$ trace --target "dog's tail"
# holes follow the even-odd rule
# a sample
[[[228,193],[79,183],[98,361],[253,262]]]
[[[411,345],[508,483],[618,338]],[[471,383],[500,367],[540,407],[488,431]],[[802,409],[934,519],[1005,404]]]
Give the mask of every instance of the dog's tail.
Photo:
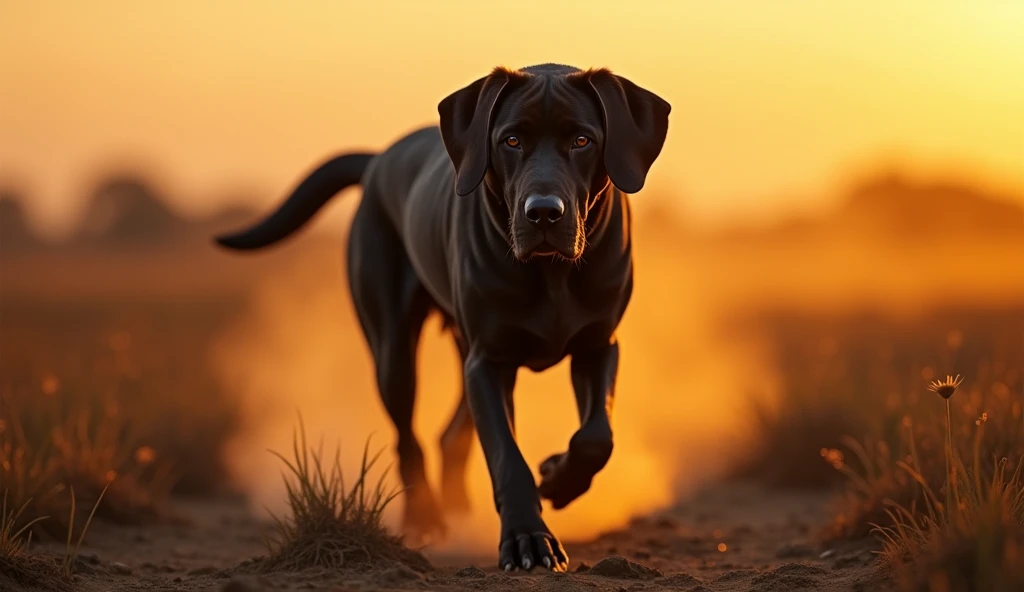
[[[305,225],[331,198],[344,189],[360,183],[364,173],[375,154],[363,153],[351,153],[334,157],[321,164],[301,182],[279,208],[267,217],[250,228],[231,234],[216,236],[216,242],[225,247],[238,250],[249,250],[263,248],[284,239]]]

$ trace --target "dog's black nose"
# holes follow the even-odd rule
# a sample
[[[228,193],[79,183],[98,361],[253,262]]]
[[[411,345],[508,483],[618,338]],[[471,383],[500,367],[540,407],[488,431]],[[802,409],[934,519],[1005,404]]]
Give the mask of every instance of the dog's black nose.
[[[558,197],[551,195],[535,195],[527,198],[524,206],[527,219],[533,224],[541,228],[544,228],[559,221],[563,216],[565,209],[564,202]]]

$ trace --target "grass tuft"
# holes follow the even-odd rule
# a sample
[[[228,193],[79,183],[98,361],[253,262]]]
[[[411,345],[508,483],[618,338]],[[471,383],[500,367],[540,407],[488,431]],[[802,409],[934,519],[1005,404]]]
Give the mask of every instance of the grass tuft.
[[[1011,372],[1005,377],[989,378],[983,383],[965,391],[962,397],[951,399],[931,398],[914,408],[909,409],[892,435],[876,432],[860,441],[848,437],[843,439],[842,450],[834,452],[842,459],[835,465],[848,479],[836,517],[827,534],[828,538],[858,538],[871,534],[875,525],[891,526],[890,511],[894,506],[903,507],[923,516],[942,507],[954,507],[963,502],[958,481],[949,482],[949,475],[960,477],[969,473],[977,489],[994,478],[1001,469],[985,459],[1004,459],[1012,466],[1024,461],[1024,416],[1022,412],[1022,400],[1008,385]],[[965,466],[961,459],[969,459]]]
[[[0,589],[37,589],[58,592],[69,588],[69,580],[52,558],[33,555],[29,553],[32,535],[32,527],[48,517],[42,516],[27,520],[21,520],[29,503],[24,503],[16,509],[8,506],[8,492],[5,490],[0,508]]]
[[[831,542],[876,536],[881,541],[881,562],[904,590],[1023,590],[1024,586],[1024,376],[1022,372],[1024,309],[936,312],[906,320],[868,314],[849,318],[782,316],[765,325],[774,341],[782,388],[770,413],[757,409],[752,462],[743,465],[749,476],[764,482],[791,486],[798,483],[829,486],[840,476],[841,495],[835,519],[823,536]],[[944,372],[953,368],[971,368],[971,380]]]
[[[906,590],[982,590],[996,592],[1024,590],[1024,458],[1012,465],[1006,457],[987,460],[980,453],[987,417],[976,420],[972,459],[969,465],[962,460],[952,438],[951,420],[947,422],[947,433],[950,438],[944,451],[946,469],[941,491],[937,492],[921,471],[921,465],[916,456],[900,467],[920,486],[925,502],[923,507],[902,505],[889,500],[887,512],[889,525],[876,525],[875,532],[883,538],[882,559],[893,570],[899,584]],[[948,404],[952,393],[941,394]]]
[[[22,521],[22,517],[31,500],[27,501],[16,510],[8,510],[7,504],[9,491],[5,490],[0,511],[0,584],[17,585],[26,589],[33,586],[51,592],[63,590],[70,587],[79,550],[107,488],[103,490],[91,510],[74,546],[72,542],[76,504],[73,486],[70,493],[70,513],[65,554],[59,565],[53,557],[29,554],[34,525],[47,521],[48,516],[40,516]],[[5,585],[0,590],[9,589]]]
[[[139,523],[160,518],[163,514],[163,502],[172,484],[171,467],[156,456],[151,448],[140,445],[133,435],[126,417],[109,401],[103,404],[53,394],[34,398],[14,393],[0,398],[0,417],[9,419],[0,420],[0,485],[8,494],[10,504],[27,510],[18,517],[49,515],[50,520],[33,523],[32,531],[59,541],[77,519],[77,512],[91,508],[96,515],[113,523]],[[66,493],[70,486],[87,505],[78,505]]]
[[[96,502],[93,506],[73,548],[71,543],[73,535],[74,525],[74,517],[76,513],[76,502],[74,488],[70,487],[71,508],[66,543],[66,548],[64,560],[62,565],[64,574],[67,578],[71,577],[74,563],[77,558],[80,548],[86,533],[91,525],[93,518],[109,487],[109,483],[100,493]]]
[[[362,570],[401,563],[420,572],[429,571],[430,565],[420,553],[405,546],[401,538],[391,534],[383,523],[383,513],[388,504],[398,496],[400,492],[387,490],[385,484],[386,470],[374,484],[369,483],[370,475],[381,453],[370,455],[369,440],[364,448],[359,474],[351,487],[346,488],[338,450],[329,465],[325,463],[321,448],[315,451],[308,448],[304,427],[300,417],[298,429],[293,437],[293,456],[291,460],[276,452],[270,451],[285,464],[287,471],[283,476],[286,487],[290,514],[282,518],[274,516],[276,524],[275,532],[268,540],[269,556],[260,563],[260,568],[265,571],[309,569],[313,568]]]

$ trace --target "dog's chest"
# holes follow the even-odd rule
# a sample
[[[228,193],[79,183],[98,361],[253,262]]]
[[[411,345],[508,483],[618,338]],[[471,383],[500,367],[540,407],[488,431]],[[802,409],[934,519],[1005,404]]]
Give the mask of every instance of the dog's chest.
[[[628,292],[624,283],[629,279],[616,283],[604,281],[595,283],[582,281],[586,278],[542,277],[543,288],[530,297],[522,299],[518,305],[493,311],[502,321],[496,335],[496,345],[510,357],[517,358],[521,364],[535,371],[541,371],[556,364],[577,349],[592,347],[606,342],[614,332],[624,307],[623,299],[628,299]]]

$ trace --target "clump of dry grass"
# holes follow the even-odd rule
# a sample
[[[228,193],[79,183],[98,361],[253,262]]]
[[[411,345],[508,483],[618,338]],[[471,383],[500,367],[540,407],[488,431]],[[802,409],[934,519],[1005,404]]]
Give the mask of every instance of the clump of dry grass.
[[[783,388],[778,401],[755,416],[755,460],[748,476],[778,485],[830,485],[835,477],[844,477],[836,519],[823,535],[828,539],[857,539],[874,535],[881,539],[883,562],[905,590],[1024,590],[1024,377],[1021,332],[1024,328],[1024,309],[936,312],[908,321],[868,315],[846,318],[781,316],[766,326],[777,347],[776,360]],[[932,381],[938,369],[969,368],[971,377],[967,383],[951,376]]]
[[[22,520],[37,516],[49,516],[49,520],[33,523],[32,531],[56,538],[68,532],[78,516],[89,508],[104,520],[121,523],[135,523],[157,518],[161,515],[163,500],[169,490],[171,479],[169,467],[161,462],[151,448],[140,444],[133,434],[128,421],[114,406],[100,406],[86,398],[61,397],[44,383],[42,396],[28,397],[6,391],[0,399],[0,488],[7,492],[9,504],[25,509],[16,518]],[[83,504],[76,506],[75,495]],[[78,494],[68,495],[68,488]]]
[[[233,492],[223,451],[242,421],[239,407],[206,355],[227,326],[236,320],[244,295],[198,294],[193,299],[167,295],[154,297],[135,295],[131,290],[138,285],[138,273],[125,271],[126,284],[103,287],[106,295],[83,298],[40,284],[37,294],[0,294],[0,398],[13,401],[21,414],[29,413],[40,421],[21,421],[31,441],[47,440],[55,419],[65,423],[84,410],[94,423],[102,419],[134,445],[125,452],[133,456],[137,448],[147,446],[156,457],[141,470],[144,478],[173,464],[173,491],[191,495]],[[83,502],[89,492],[79,487]]]
[[[28,549],[31,542],[31,527],[47,518],[43,516],[22,520],[28,503],[17,507],[8,505],[8,492],[5,491],[0,509],[0,589],[16,589],[34,586],[39,589],[56,591],[65,590],[70,586],[56,562],[47,557],[41,557],[29,554]]]
[[[74,521],[76,513],[76,498],[73,486],[70,492],[71,506],[66,543],[66,549],[64,559],[62,563],[63,572],[66,578],[70,579],[73,572],[74,564],[77,557],[86,533],[90,526],[98,508],[104,497],[109,487],[108,484],[100,493],[81,530],[78,539],[72,547],[72,540],[74,529]]]
[[[0,507],[0,582],[12,587],[16,585],[21,589],[35,588],[53,592],[69,588],[79,550],[101,500],[106,492],[106,487],[100,494],[79,534],[77,541],[72,545],[76,504],[73,487],[71,493],[71,510],[67,534],[65,555],[59,566],[53,557],[28,554],[32,536],[32,527],[47,520],[48,516],[40,516],[22,521],[22,517],[31,500],[27,501],[16,510],[12,508],[8,512],[8,491],[4,491],[2,507]]]
[[[1024,459],[1024,397],[1016,396],[1009,386],[1016,378],[1016,369],[1001,368],[996,365],[954,399],[946,398],[941,405],[936,405],[934,396],[907,410],[893,433],[876,432],[860,441],[845,437],[841,449],[825,450],[830,463],[849,479],[835,518],[827,533],[829,537],[856,538],[870,534],[875,524],[890,525],[889,509],[893,505],[924,510],[928,505],[927,491],[923,484],[945,494],[952,491],[946,484],[950,458],[1006,459],[1014,464]],[[995,465],[978,462],[971,467],[983,483],[992,479],[998,470]],[[939,387],[947,381],[933,383]]]
[[[955,445],[950,400],[961,383],[960,376],[932,383],[929,388],[945,398],[947,413],[946,430],[947,440],[942,455],[945,467],[939,493],[923,474],[919,455],[912,454],[909,462],[900,461],[899,466],[922,491],[923,503],[906,506],[887,500],[888,525],[877,525],[874,530],[884,538],[882,556],[887,565],[892,567],[899,583],[905,590],[980,590],[998,592],[1024,590],[1024,458],[1011,463],[1008,458],[984,457],[981,452],[988,415],[976,419],[970,465],[964,462]]]
[[[951,405],[953,435],[963,441],[979,417],[988,412],[987,436],[982,443],[982,455],[1015,458],[1024,456],[1023,398],[1014,395],[1024,388],[1024,369],[1015,361],[1024,359],[1024,308],[993,308],[940,309],[907,319],[880,313],[835,314],[767,313],[748,318],[749,328],[773,345],[771,355],[779,390],[777,396],[754,401],[751,425],[745,436],[735,474],[777,487],[841,487],[846,490],[832,536],[861,537],[870,534],[871,524],[886,521],[884,499],[910,504],[921,495],[912,479],[895,464],[911,455],[908,437],[911,433],[923,465],[921,471],[931,483],[940,483],[944,472],[942,450],[946,443],[945,407],[935,405],[936,396],[921,389],[921,382],[931,380],[938,370],[957,367],[969,369],[973,381]],[[854,471],[860,479],[845,479],[838,466]]]
[[[421,554],[405,546],[400,538],[391,534],[383,523],[383,513],[387,505],[397,497],[398,492],[388,492],[385,487],[385,474],[373,486],[367,480],[381,453],[370,456],[368,441],[364,451],[359,474],[350,488],[346,486],[337,451],[331,464],[325,465],[322,450],[313,451],[307,445],[305,431],[300,418],[299,427],[293,439],[293,460],[274,452],[286,465],[288,473],[284,475],[290,514],[282,518],[275,517],[276,527],[274,535],[268,540],[269,556],[259,564],[262,570],[298,570],[314,568],[339,569],[362,569],[401,564],[422,572],[430,569],[429,563]]]

